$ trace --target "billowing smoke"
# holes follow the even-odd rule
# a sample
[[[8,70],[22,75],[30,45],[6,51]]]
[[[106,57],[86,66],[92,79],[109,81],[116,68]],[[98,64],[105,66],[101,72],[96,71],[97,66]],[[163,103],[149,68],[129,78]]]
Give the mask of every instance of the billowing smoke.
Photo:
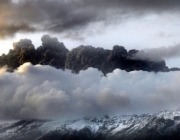
[[[62,71],[49,66],[44,66],[38,65],[34,66],[29,63],[26,63],[21,66],[13,73],[7,73],[3,67],[0,71],[0,117],[3,118],[15,119],[26,118],[44,118],[49,119],[81,117],[87,116],[114,115],[150,112],[169,109],[175,109],[179,108],[180,104],[179,100],[180,96],[180,86],[179,88],[180,81],[178,77],[180,76],[180,72],[158,73],[138,71],[135,71],[128,73],[124,71],[117,69],[110,73],[105,78],[101,72],[96,69],[92,68],[82,71],[77,75],[68,70]]]
[[[11,49],[7,55],[3,54],[4,55],[0,56],[0,67],[7,65],[10,71],[11,70],[12,71],[21,65],[26,62],[31,62],[32,64],[36,64],[49,65],[53,66],[57,68],[61,68],[64,69],[65,65],[66,53],[67,55],[68,50],[64,45],[63,43],[58,41],[58,39],[54,37],[50,37],[49,35],[45,35],[41,38],[42,42],[42,46],[39,46],[36,50],[34,45],[33,45],[31,40],[27,39],[22,39],[18,42],[13,43],[13,49]]]
[[[155,0],[125,0],[110,0],[74,0],[43,0],[43,2],[40,0],[17,0],[17,2],[13,2],[13,0],[0,0],[0,13],[4,13],[0,15],[0,38],[16,35],[14,34],[21,32],[47,31],[59,33],[65,32],[67,35],[71,35],[74,37],[82,36],[87,28],[89,32],[94,26],[92,25],[100,23],[104,28],[104,25],[115,23],[120,23],[123,21],[133,17],[138,17],[143,15],[154,14],[159,14],[165,12],[170,12],[179,13],[180,6],[180,2],[177,0],[165,0],[161,1]],[[74,30],[73,35],[71,34]]]
[[[176,57],[179,57],[180,55],[180,44],[177,45],[168,47],[164,47],[156,48],[148,49],[141,51],[138,52],[133,55],[133,58],[138,59],[144,60],[157,61],[162,61],[164,59],[168,59]]]
[[[58,39],[54,37],[50,37],[49,35],[44,35],[41,39],[43,45],[35,49],[34,45],[32,44],[31,40],[27,39],[21,39],[20,41],[13,44],[13,49],[11,49],[7,55],[0,56],[0,67],[7,65],[9,69],[7,70],[12,71],[21,65],[26,62],[30,62],[35,65],[37,64],[46,65],[50,65],[56,68],[66,69],[71,69],[75,73],[79,73],[80,70],[84,70],[90,67],[96,68],[106,74],[109,72],[111,72],[117,68],[128,71],[138,70],[151,71],[159,72],[160,71],[166,72],[170,70],[166,65],[165,60],[160,60],[159,62],[155,62],[151,60],[143,59],[137,59],[134,57],[138,52],[138,50],[131,50],[128,52],[124,47],[117,45],[113,46],[113,50],[108,50],[100,47],[96,48],[92,46],[84,46],[82,45],[69,51],[64,45],[63,43],[58,41]]]

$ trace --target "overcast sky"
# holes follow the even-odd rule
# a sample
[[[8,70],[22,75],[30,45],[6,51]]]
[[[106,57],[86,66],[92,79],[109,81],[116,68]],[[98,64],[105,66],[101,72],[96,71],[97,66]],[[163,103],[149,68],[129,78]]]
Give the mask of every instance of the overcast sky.
[[[178,46],[180,43],[179,36],[180,38],[180,1],[176,0],[123,0],[0,0],[0,47],[1,45],[0,53],[7,53],[10,47],[12,49],[12,43],[22,38],[28,38],[32,40],[34,45],[38,47],[41,43],[41,37],[45,34],[50,34],[51,36],[58,37],[59,41],[64,43],[69,50],[82,44],[111,49],[113,45],[123,45],[127,50],[134,49],[145,49],[150,48],[171,47]],[[180,58],[177,55],[172,57],[167,58],[168,66],[180,66],[179,62]]]

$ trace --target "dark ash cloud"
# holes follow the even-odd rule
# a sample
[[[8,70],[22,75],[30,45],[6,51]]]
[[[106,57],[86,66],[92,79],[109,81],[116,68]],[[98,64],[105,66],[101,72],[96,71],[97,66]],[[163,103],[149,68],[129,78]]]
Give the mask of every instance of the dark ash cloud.
[[[180,2],[176,0],[167,1],[169,0],[162,1],[156,0],[125,0],[127,1],[121,0],[90,0],[92,1],[86,0],[70,0],[66,1],[62,0],[55,0],[51,1],[47,0],[43,0],[43,2],[40,0],[19,0],[19,2],[14,3],[9,0],[0,2],[1,6],[1,13],[5,13],[0,15],[0,21],[2,20],[9,25],[13,26],[6,29],[8,30],[6,34],[1,31],[0,35],[7,36],[11,36],[16,33],[20,31],[26,31],[31,32],[32,30],[41,31],[48,31],[52,32],[61,33],[65,31],[69,32],[73,31],[80,35],[81,35],[87,27],[90,29],[94,27],[91,25],[100,22],[103,24],[108,24],[113,23],[113,21],[121,22],[121,20],[125,20],[129,17],[140,17],[138,16],[154,13],[158,14],[162,12],[179,12],[180,6]],[[18,27],[14,26],[20,23],[24,23],[24,26],[20,28],[18,25]],[[16,27],[18,29],[13,29]]]
[[[13,44],[14,49],[10,49],[8,54],[0,56],[0,67],[7,65],[9,71],[13,71],[21,65],[26,62],[30,62],[34,65],[38,64],[45,65],[50,65],[54,67],[59,69],[59,68],[63,69],[67,68],[72,70],[75,73],[79,73],[79,71],[88,69],[90,67],[96,68],[101,71],[106,75],[107,73],[111,72],[117,68],[128,71],[140,70],[149,71],[160,72],[158,71],[166,72],[170,70],[166,65],[165,61],[163,60],[156,62],[151,61],[139,58],[143,60],[136,60],[135,56],[139,50],[131,50],[128,52],[125,48],[121,46],[115,45],[112,50],[108,50],[101,48],[97,48],[90,46],[84,46],[82,45],[69,51],[64,45],[63,43],[58,41],[58,39],[54,37],[50,37],[49,35],[44,35],[41,39],[42,45],[36,48],[33,45],[31,40],[27,39],[21,39],[20,41]]]

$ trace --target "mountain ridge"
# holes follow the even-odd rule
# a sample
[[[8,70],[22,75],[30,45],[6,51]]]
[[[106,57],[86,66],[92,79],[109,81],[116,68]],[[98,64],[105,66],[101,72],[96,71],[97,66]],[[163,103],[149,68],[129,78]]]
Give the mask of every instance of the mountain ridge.
[[[180,109],[175,111],[164,111],[157,113],[152,114],[132,115],[113,116],[109,117],[110,116],[98,117],[87,117],[80,119],[69,121],[64,121],[66,122],[55,120],[57,121],[43,120],[38,120],[34,119],[30,120],[21,120],[17,122],[2,124],[0,126],[0,139],[5,140],[23,140],[27,139],[32,140],[32,139],[41,140],[56,140],[54,139],[62,140],[60,139],[73,140],[79,139],[88,140],[102,140],[100,139],[109,140],[116,140],[120,139],[133,140],[157,140],[161,139],[170,140],[180,139]]]

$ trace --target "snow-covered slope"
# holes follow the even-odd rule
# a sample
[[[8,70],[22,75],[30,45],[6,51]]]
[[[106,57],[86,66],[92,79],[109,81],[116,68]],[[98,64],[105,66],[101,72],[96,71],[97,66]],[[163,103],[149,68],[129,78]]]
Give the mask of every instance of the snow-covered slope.
[[[167,111],[161,112],[154,114],[149,114],[126,116],[121,116],[109,117],[107,116],[98,118],[92,117],[87,117],[82,119],[71,121],[64,122],[60,121],[53,121],[31,120],[23,120],[16,122],[11,122],[3,124],[2,122],[0,125],[0,140],[42,140],[65,140],[63,139],[70,140],[81,140],[79,139],[88,140],[106,140],[104,139],[113,140],[119,139],[134,140],[157,140],[161,139],[166,140],[180,139],[180,110],[175,111]]]

